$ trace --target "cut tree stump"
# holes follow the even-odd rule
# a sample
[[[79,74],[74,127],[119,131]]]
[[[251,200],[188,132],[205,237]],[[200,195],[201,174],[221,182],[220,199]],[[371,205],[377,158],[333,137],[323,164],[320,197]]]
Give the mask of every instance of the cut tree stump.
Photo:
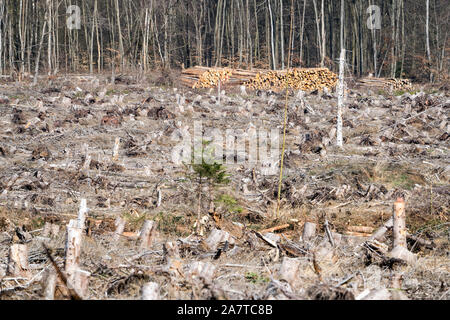
[[[140,244],[140,248],[143,249],[148,249],[151,247],[155,233],[156,229],[156,222],[150,220],[146,220],[143,225],[141,229],[139,238]]]
[[[315,223],[307,222],[306,222],[304,226],[302,237],[302,240],[306,242],[310,241],[315,237],[316,233],[316,229],[317,225]]]
[[[119,241],[120,238],[123,233],[126,223],[126,221],[120,217],[117,217],[115,221],[115,231],[113,237],[113,241],[115,242]]]
[[[43,277],[42,284],[42,295],[45,300],[54,300],[57,281],[58,279],[57,274],[53,268],[51,266],[46,272],[45,276]]]
[[[299,274],[300,262],[298,259],[285,257],[282,262],[279,271],[279,279],[287,281],[292,287],[296,287],[294,285],[299,278]]]
[[[205,284],[211,284],[214,278],[216,268],[212,263],[199,261],[194,261],[191,265],[188,272],[188,278],[194,281],[199,280],[203,280]]]
[[[89,272],[79,269],[75,269],[77,270],[72,270],[68,277],[68,284],[69,288],[74,289],[79,296],[83,299],[87,298],[88,292],[89,278],[91,274]]]
[[[415,264],[416,260],[416,256],[411,252],[407,249],[407,233],[406,224],[405,203],[403,198],[398,198],[394,204],[393,227],[394,247],[390,253],[390,257],[400,259],[410,264]]]
[[[27,278],[31,276],[29,269],[28,260],[28,250],[27,245],[23,244],[13,244],[10,248],[8,260],[7,270],[7,274],[16,277],[22,277]]]
[[[65,270],[67,274],[70,274],[73,270],[77,270],[80,262],[80,258],[82,239],[82,230],[76,226],[78,225],[77,220],[71,220],[67,228],[67,237],[65,247],[66,258],[65,261]]]
[[[369,240],[376,240],[381,241],[382,239],[382,238],[387,231],[393,227],[393,217],[391,217],[384,225],[375,231],[372,235]]]
[[[87,204],[87,200],[85,199],[81,199],[80,204],[78,216],[77,221],[78,224],[78,228],[83,229],[85,228],[85,225],[86,215],[88,212]]]
[[[213,251],[217,250],[219,246],[227,241],[230,243],[232,242],[232,238],[231,236],[228,232],[221,230],[217,229],[213,229],[208,237],[205,241],[205,243],[210,250]]]
[[[178,245],[176,242],[166,242],[163,246],[164,257],[167,258],[167,257],[171,257],[179,259],[180,257],[180,253]]]
[[[357,297],[357,300],[391,300],[391,294],[389,290],[385,288],[381,288],[383,289],[374,289],[366,293],[363,292],[360,296]]]
[[[152,282],[148,282],[150,283],[147,283],[142,287],[141,292],[142,300],[161,300],[160,291],[160,287],[158,283]]]

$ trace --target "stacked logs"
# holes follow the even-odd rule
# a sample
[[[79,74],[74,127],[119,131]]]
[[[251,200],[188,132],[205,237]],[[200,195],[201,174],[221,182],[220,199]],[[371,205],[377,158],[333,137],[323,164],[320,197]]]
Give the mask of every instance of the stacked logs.
[[[271,71],[262,73],[258,73],[254,79],[252,79],[246,83],[246,87],[257,90],[269,90],[280,91],[286,89],[286,87],[297,90],[308,91],[322,90],[325,88],[333,89],[337,83],[337,76],[327,68],[309,68],[307,69],[293,69],[286,71]]]
[[[195,67],[185,70],[183,70],[181,79],[185,84],[194,88],[214,88],[221,84],[228,83],[232,75],[232,70],[225,68],[211,68],[199,67]]]
[[[386,90],[393,91],[397,91],[402,90],[409,91],[413,90],[412,82],[408,79],[383,78],[374,78],[368,77],[370,78],[366,78],[360,79],[358,84],[362,86],[375,87]]]
[[[265,90],[280,91],[286,89],[287,84],[291,89],[309,91],[321,90],[326,87],[330,89],[334,88],[337,83],[337,76],[327,68],[311,68],[293,69],[280,71],[260,70],[248,70],[217,68],[196,67],[183,70],[181,80],[185,84],[193,88],[213,88],[225,84],[229,86],[238,85],[245,85],[247,88],[257,90]]]

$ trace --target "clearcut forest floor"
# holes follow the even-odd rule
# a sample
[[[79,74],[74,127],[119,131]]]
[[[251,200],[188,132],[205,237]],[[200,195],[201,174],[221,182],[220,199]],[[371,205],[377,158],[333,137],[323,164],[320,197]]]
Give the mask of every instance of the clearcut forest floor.
[[[106,76],[71,75],[40,81],[38,85],[1,80],[0,93],[0,299],[42,299],[42,273],[51,266],[40,242],[46,241],[59,265],[63,267],[64,257],[65,225],[77,216],[80,199],[87,198],[90,227],[83,241],[81,268],[91,272],[87,299],[140,299],[140,287],[151,280],[160,284],[162,299],[320,299],[355,298],[368,289],[391,288],[394,273],[402,274],[401,297],[412,299],[450,299],[449,220],[450,194],[449,177],[450,92],[446,88],[418,86],[417,91],[409,93],[391,93],[377,89],[349,87],[344,114],[344,148],[336,148],[336,118],[337,100],[335,94],[305,94],[304,104],[296,93],[290,93],[280,218],[275,216],[279,174],[265,175],[267,165],[242,163],[226,166],[231,182],[214,190],[215,206],[223,221],[219,225],[208,215],[209,203],[202,200],[203,237],[192,236],[197,215],[198,186],[189,178],[188,169],[173,163],[172,152],[180,141],[170,138],[187,129],[193,136],[194,120],[202,121],[205,136],[214,129],[234,129],[245,138],[248,128],[278,128],[281,135],[284,116],[285,93],[241,92],[236,88],[225,88],[219,106],[216,90],[195,90],[177,84],[176,75],[165,78],[156,74],[139,83],[131,77],[119,77],[113,85]],[[417,254],[418,264],[393,266],[381,259],[376,260],[364,244],[365,238],[346,235],[349,226],[364,226],[376,229],[390,218],[394,201],[399,197],[405,197],[408,232],[432,245],[409,241],[409,249]],[[14,243],[20,243],[15,231],[17,227],[28,234],[29,264],[34,277],[31,283],[26,279],[12,279],[6,274],[9,247]],[[132,235],[137,233],[146,219],[158,222],[158,231],[151,250],[141,251]],[[200,245],[214,227],[230,233],[233,239],[221,255]],[[216,268],[212,281],[202,283],[188,277],[194,261],[210,262]],[[181,252],[177,274],[165,268],[167,261],[163,248],[165,241],[178,241]],[[280,278],[280,265],[287,256],[301,263],[295,280],[288,284]],[[284,224],[291,226],[266,236],[280,243],[277,249],[255,236],[254,232]],[[305,221],[318,223],[317,237],[306,244],[300,239]],[[126,221],[125,235],[117,242],[113,241],[114,221],[120,214]],[[61,225],[61,233],[50,239],[41,236],[45,222]],[[323,227],[327,219],[332,231],[343,235],[332,248]],[[113,151],[116,138],[120,138],[119,157],[113,160]],[[392,248],[391,236],[389,231],[383,242]],[[67,299],[62,289],[56,291],[57,299]],[[83,170],[87,155],[91,157],[90,165]],[[158,207],[157,186],[161,191],[161,203]],[[285,249],[290,245],[301,249],[294,252]]]

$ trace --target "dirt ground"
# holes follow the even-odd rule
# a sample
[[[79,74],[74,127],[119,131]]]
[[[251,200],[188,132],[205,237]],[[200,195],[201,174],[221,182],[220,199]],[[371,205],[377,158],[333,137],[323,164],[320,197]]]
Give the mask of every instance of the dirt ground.
[[[112,85],[106,76],[70,75],[40,81],[38,85],[2,81],[0,88],[0,299],[43,299],[41,286],[51,265],[41,243],[46,243],[59,266],[64,264],[65,225],[77,216],[80,199],[87,199],[89,227],[83,241],[80,268],[91,273],[86,299],[140,299],[141,286],[150,280],[159,284],[162,299],[359,299],[369,290],[387,288],[392,299],[450,299],[449,220],[450,194],[449,178],[450,92],[444,88],[418,86],[414,92],[391,92],[370,88],[349,86],[344,113],[344,148],[336,148],[336,118],[337,100],[334,93],[308,93],[303,97],[290,91],[280,215],[275,216],[279,173],[267,174],[266,163],[239,163],[225,166],[230,178],[229,184],[215,188],[212,194],[219,221],[209,214],[210,203],[202,200],[203,236],[193,236],[198,208],[198,187],[185,166],[175,164],[172,159],[173,150],[179,143],[174,137],[186,130],[193,135],[194,121],[201,121],[206,134],[213,129],[233,129],[244,137],[250,127],[283,130],[285,93],[242,92],[237,88],[225,88],[218,104],[217,90],[194,90],[177,84],[176,76],[153,76],[139,83],[130,76],[120,76]],[[405,198],[408,230],[415,240],[408,239],[408,248],[417,255],[417,263],[413,265],[390,260],[368,247],[365,237],[348,235],[351,226],[377,229],[391,217],[394,200]],[[8,253],[12,243],[27,243],[32,280],[7,275]],[[158,232],[150,250],[139,250],[135,237],[146,219],[158,222]],[[215,227],[231,234],[224,247],[206,247],[202,244]],[[211,264],[214,271],[210,279],[191,275],[198,262]],[[301,239],[304,222],[317,223],[316,237],[307,243]],[[114,222],[119,215],[126,220],[125,235],[113,242]],[[275,248],[259,237],[257,232],[285,224],[290,226],[264,236],[277,242]],[[168,240],[179,244],[180,254],[174,261],[162,247]],[[50,238],[42,236],[45,222],[61,225],[61,231]],[[283,265],[294,261],[297,269],[294,277],[284,280]],[[332,247],[324,228],[325,220],[336,238]],[[56,293],[58,299],[68,298],[61,283]],[[389,231],[382,242],[392,249],[392,239]],[[112,154],[117,137],[120,141],[117,158]],[[402,279],[400,287],[392,284],[399,275]],[[23,240],[17,233],[26,233]]]

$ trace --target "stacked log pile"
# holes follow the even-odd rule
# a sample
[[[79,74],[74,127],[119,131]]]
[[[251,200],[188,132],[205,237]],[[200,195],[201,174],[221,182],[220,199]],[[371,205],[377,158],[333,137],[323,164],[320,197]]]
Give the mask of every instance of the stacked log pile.
[[[359,80],[358,84],[362,86],[372,87],[394,91],[404,90],[409,91],[413,89],[413,87],[410,80],[408,79],[383,78],[373,78],[369,77],[365,78]]]
[[[277,71],[261,72],[256,75],[256,77],[247,82],[246,86],[251,89],[262,90],[271,90],[278,91],[283,90],[287,87],[297,90],[308,91],[322,90],[325,88],[333,89],[337,83],[337,76],[327,68],[309,68],[307,69],[294,69],[282,71]]]
[[[181,80],[185,84],[194,88],[214,88],[221,84],[226,84],[230,86],[237,85],[245,85],[247,88],[257,90],[270,90],[277,91],[284,90],[287,85],[291,88],[297,90],[310,91],[321,90],[326,87],[330,89],[334,88],[337,83],[337,76],[327,68],[308,68],[284,70],[280,71],[262,70],[248,70],[217,68],[195,67],[189,69],[183,70]]]

